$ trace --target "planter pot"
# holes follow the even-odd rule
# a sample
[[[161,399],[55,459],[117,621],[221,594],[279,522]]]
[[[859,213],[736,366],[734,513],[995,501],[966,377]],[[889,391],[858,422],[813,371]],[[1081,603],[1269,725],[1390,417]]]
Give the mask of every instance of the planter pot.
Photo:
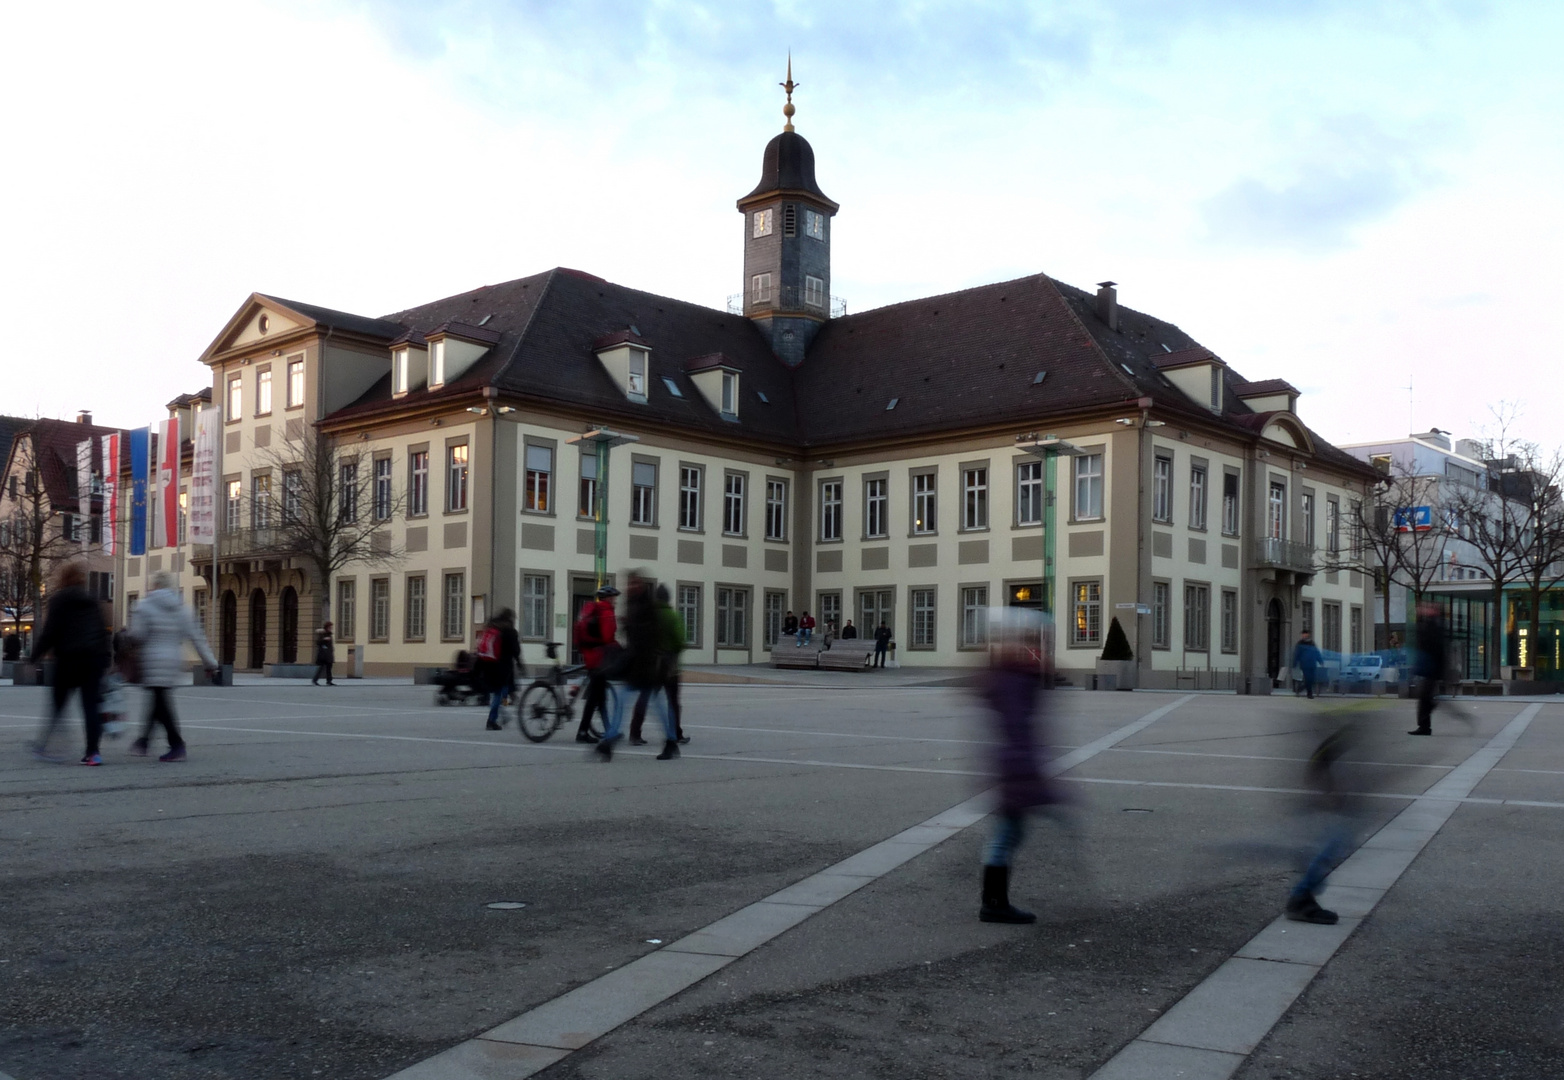
[[[1113,661],[1097,659],[1095,669],[1098,676],[1097,688],[1104,689],[1130,690],[1136,688],[1138,666],[1135,660]]]

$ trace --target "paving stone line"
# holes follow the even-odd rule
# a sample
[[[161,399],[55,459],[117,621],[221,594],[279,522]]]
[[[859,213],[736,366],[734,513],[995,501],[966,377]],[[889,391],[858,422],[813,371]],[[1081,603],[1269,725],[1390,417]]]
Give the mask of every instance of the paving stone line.
[[[1314,926],[1278,917],[1091,1076],[1092,1080],[1225,1080],[1232,1076],[1484,777],[1511,750],[1543,706],[1529,704],[1491,740],[1439,780],[1376,833],[1330,874],[1321,901],[1342,917],[1334,926]]]
[[[390,1080],[524,1080],[698,982],[868,884],[982,820],[989,813],[990,797],[985,791],[829,867],[541,1005],[447,1051],[396,1073]],[[1043,771],[1054,777],[1135,735],[1194,698],[1188,694],[1048,763]]]

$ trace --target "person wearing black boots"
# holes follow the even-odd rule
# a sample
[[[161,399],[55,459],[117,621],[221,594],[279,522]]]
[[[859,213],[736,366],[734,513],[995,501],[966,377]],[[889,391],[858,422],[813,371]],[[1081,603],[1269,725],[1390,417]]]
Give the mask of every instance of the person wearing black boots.
[[[980,919],[986,922],[1021,924],[1036,922],[1036,915],[1011,905],[1009,894],[1012,858],[1022,838],[1025,816],[1031,809],[1058,801],[1042,772],[1042,740],[1040,728],[1051,660],[1048,636],[1040,613],[1023,608],[992,609],[989,628],[990,664],[981,688],[993,736],[991,766],[997,789],[994,832],[983,856]]]
[[[628,577],[624,622],[625,640],[624,656],[615,680],[626,683],[628,688],[619,694],[614,712],[603,737],[594,748],[604,761],[611,760],[615,743],[619,740],[629,690],[635,690],[642,701],[662,690],[666,675],[666,664],[662,626],[648,582],[640,572],[631,572]],[[657,759],[669,760],[680,756],[676,730],[669,712],[667,700],[664,696],[658,699],[666,737],[665,745]]]

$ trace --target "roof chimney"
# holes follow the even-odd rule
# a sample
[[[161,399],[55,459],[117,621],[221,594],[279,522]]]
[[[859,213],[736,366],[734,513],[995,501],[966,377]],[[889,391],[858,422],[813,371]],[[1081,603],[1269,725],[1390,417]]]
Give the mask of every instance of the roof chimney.
[[[1117,282],[1109,281],[1099,282],[1099,287],[1096,296],[1096,306],[1098,315],[1110,330],[1117,331],[1119,326],[1117,294],[1115,286]]]
[[[77,424],[92,425],[92,413],[87,410],[80,410],[77,416]]]

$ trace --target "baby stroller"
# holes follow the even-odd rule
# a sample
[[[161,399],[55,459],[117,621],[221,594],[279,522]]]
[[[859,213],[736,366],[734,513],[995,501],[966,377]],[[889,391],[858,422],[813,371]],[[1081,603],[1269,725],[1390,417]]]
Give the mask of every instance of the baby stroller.
[[[488,698],[487,692],[480,684],[475,672],[473,655],[465,650],[457,652],[454,668],[441,671],[436,680],[440,688],[435,699],[437,705],[446,706],[460,704],[485,704]]]

